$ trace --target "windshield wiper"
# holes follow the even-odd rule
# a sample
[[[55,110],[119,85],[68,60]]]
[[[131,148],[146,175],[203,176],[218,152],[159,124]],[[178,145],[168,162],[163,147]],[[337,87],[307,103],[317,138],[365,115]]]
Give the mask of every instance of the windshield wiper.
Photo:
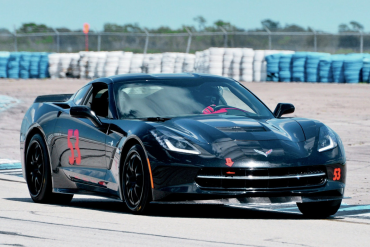
[[[168,120],[171,120],[172,118],[154,117],[150,117],[146,118],[140,118],[140,120],[148,121],[157,122],[164,122]]]

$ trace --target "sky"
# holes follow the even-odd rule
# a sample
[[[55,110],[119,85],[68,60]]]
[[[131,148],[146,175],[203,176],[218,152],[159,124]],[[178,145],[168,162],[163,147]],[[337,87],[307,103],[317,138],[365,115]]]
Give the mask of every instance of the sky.
[[[201,15],[207,20],[208,25],[220,19],[230,22],[240,28],[249,29],[261,27],[261,20],[268,19],[279,21],[281,25],[290,24],[297,24],[306,28],[310,27],[316,30],[331,32],[337,32],[339,24],[356,21],[365,26],[365,32],[370,31],[370,0],[364,0],[0,0],[0,28],[6,28],[14,31],[14,26],[19,27],[22,23],[33,22],[39,24],[45,24],[55,28],[64,27],[72,29],[82,29],[83,23],[88,22],[91,28],[97,31],[102,31],[105,23],[114,23],[118,24],[137,23],[143,27],[153,28],[161,26],[168,26],[172,28],[178,28],[182,25],[196,25],[192,18]]]

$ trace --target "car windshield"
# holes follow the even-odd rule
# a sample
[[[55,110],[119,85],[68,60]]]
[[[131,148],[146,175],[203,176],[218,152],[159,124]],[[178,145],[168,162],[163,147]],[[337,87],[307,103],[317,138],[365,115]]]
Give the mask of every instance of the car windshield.
[[[212,114],[242,116],[253,118],[273,118],[272,113],[252,94],[238,83],[230,80],[221,80],[207,81],[200,79],[178,79],[174,80],[150,80],[129,82],[115,83],[115,95],[119,117],[123,119],[160,118],[168,118]]]

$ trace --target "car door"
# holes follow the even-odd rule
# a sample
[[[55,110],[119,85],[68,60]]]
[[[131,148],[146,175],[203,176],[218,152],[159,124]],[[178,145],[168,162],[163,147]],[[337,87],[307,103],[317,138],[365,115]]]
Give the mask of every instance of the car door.
[[[97,186],[104,185],[104,181],[107,166],[105,157],[106,135],[107,128],[97,128],[88,118],[80,118],[70,117],[69,110],[61,112],[56,123],[55,131],[59,136],[56,141],[55,145],[58,151],[58,161],[59,167],[63,169],[64,173],[73,181]],[[93,84],[87,93],[83,100],[75,99],[73,104],[85,105],[96,111],[96,116],[104,112],[103,108],[107,105],[102,102],[101,96],[106,91],[107,85],[101,84]]]

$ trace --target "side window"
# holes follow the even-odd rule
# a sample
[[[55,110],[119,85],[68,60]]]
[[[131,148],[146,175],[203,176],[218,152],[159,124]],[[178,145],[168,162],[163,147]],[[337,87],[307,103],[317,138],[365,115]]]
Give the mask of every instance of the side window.
[[[76,94],[73,101],[74,101],[75,104],[78,105],[82,103],[82,101],[84,98],[86,94],[89,90],[90,89],[90,85],[89,85],[87,86],[86,86],[80,89]]]
[[[105,84],[95,84],[97,85],[93,85],[93,89],[91,93],[85,102],[86,106],[90,107],[95,113],[96,115],[101,117],[108,118],[109,102],[108,86]]]

